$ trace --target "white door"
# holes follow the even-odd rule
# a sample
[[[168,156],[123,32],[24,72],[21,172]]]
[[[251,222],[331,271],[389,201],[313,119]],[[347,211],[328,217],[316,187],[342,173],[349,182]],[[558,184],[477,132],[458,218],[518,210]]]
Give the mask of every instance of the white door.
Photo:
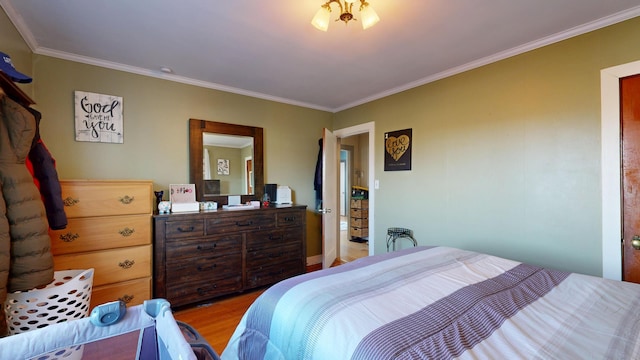
[[[332,132],[325,128],[323,132],[322,178],[322,229],[322,244],[323,268],[329,268],[337,258],[337,245],[339,237],[339,231],[338,184],[338,165],[339,161],[338,157],[337,138]]]
[[[346,216],[346,207],[347,209],[346,202],[347,201],[346,192],[347,187],[346,185],[347,169],[346,162],[340,160],[340,175],[339,179],[340,189],[340,216],[342,217]]]

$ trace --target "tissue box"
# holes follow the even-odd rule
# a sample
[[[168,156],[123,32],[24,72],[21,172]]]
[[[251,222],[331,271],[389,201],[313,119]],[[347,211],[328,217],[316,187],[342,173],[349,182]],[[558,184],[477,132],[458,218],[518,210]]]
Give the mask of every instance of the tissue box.
[[[178,212],[197,212],[200,210],[200,206],[198,202],[187,202],[183,203],[172,203],[171,206],[171,211],[175,213]]]
[[[292,202],[292,198],[291,189],[287,186],[278,186],[277,189],[277,194],[275,203],[278,204],[291,204]]]

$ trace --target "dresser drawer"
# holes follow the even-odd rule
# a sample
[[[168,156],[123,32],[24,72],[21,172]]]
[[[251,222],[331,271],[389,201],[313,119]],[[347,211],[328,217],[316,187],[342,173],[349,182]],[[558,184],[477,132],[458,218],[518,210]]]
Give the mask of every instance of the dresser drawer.
[[[179,283],[205,281],[209,280],[212,281],[232,277],[241,276],[242,272],[242,254],[238,252],[231,254],[226,254],[215,256],[205,256],[175,263],[169,264],[167,268],[167,281],[170,283]]]
[[[151,299],[151,278],[142,278],[118,283],[99,286],[93,288],[91,298],[91,308],[111,301],[122,300],[129,306],[142,304],[146,300]]]
[[[352,236],[359,237],[367,237],[368,235],[368,228],[366,227],[362,228],[356,227],[351,227],[350,235]]]
[[[50,230],[50,234],[52,250],[54,255],[107,249],[147,244],[151,244],[151,222],[150,215],[145,214],[141,215],[132,215],[103,217],[81,218],[69,218],[66,229],[60,230]]]
[[[240,254],[242,250],[242,236],[239,234],[231,234],[223,236],[184,240],[180,240],[168,241],[166,251],[167,263],[171,263],[184,260],[184,259],[227,254],[234,253]]]
[[[65,211],[68,218],[100,216],[136,214],[152,214],[152,182],[146,181],[124,181],[120,182],[116,181],[61,180],[62,193],[62,197],[65,207]]]
[[[151,245],[139,246],[94,252],[74,254],[69,254],[54,256],[54,270],[81,269],[95,268],[93,286],[116,283],[123,281],[151,276]]]
[[[247,269],[247,284],[246,286],[251,288],[271,284],[290,277],[304,273],[301,260],[298,259],[283,263]]]
[[[359,209],[351,208],[350,211],[350,215],[351,217],[360,218],[368,218],[368,209]]]
[[[275,226],[276,218],[275,212],[257,213],[253,213],[247,210],[247,213],[239,214],[242,210],[237,211],[206,219],[206,235],[214,235],[224,233],[256,230],[273,228]]]
[[[305,211],[295,210],[289,211],[281,211],[277,213],[277,227],[294,226],[300,226],[305,223],[305,218],[306,214]]]
[[[350,207],[353,208],[368,209],[369,206],[368,201],[367,199],[352,199],[350,203]]]
[[[285,237],[285,231],[277,229],[279,230],[258,231],[246,234],[246,250],[247,252],[261,249],[267,247],[280,246],[287,241]]]
[[[301,259],[302,253],[302,245],[299,243],[289,243],[281,246],[262,249],[254,251],[247,251],[246,264],[248,270],[264,266],[272,265],[276,263],[281,263],[297,259]]]
[[[204,234],[204,222],[201,220],[194,220],[192,221],[177,221],[173,222],[169,221],[166,224],[166,238],[169,239],[185,238],[196,237],[202,237]]]
[[[207,299],[236,292],[242,290],[242,275],[215,280],[209,280],[198,282],[180,283],[168,285],[166,293],[167,299],[173,307],[200,302]]]
[[[369,226],[368,225],[368,220],[365,218],[356,218],[352,217],[350,220],[350,226],[353,227],[360,228]]]

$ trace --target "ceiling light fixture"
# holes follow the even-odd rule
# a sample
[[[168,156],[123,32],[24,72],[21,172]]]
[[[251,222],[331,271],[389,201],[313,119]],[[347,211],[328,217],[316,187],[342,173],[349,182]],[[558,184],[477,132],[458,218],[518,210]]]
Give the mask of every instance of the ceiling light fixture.
[[[311,22],[313,26],[322,31],[327,31],[329,24],[332,3],[337,3],[340,8],[340,17],[334,21],[343,20],[347,25],[350,20],[357,20],[353,15],[352,11],[353,3],[358,0],[346,0],[342,1],[336,0],[329,0],[324,4],[323,4],[314,17]],[[377,14],[366,0],[360,0],[360,12],[363,29],[367,29],[375,24],[380,20]]]

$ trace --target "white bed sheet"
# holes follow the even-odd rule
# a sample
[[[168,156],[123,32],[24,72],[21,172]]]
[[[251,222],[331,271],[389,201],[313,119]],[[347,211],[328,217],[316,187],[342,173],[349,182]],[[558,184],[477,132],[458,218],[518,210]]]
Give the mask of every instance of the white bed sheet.
[[[443,247],[422,247],[364,259],[338,267],[285,280],[266,291],[248,310],[222,355],[222,359],[361,359],[382,358],[412,359],[416,358],[505,359],[638,359],[640,353],[640,285],[538,268],[510,260],[478,253]]]

